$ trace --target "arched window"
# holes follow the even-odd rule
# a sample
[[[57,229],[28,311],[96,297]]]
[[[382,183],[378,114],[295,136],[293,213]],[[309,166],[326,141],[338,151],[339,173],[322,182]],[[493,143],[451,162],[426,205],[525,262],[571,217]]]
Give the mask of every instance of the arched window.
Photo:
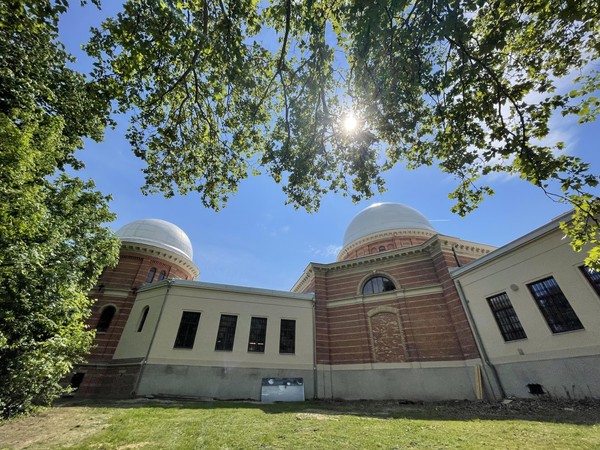
[[[375,276],[366,281],[363,287],[362,291],[363,295],[375,294],[383,292],[391,291],[396,289],[394,283],[386,277],[380,276]]]
[[[383,246],[379,246],[379,252],[385,251],[386,249],[386,247],[382,245]]]
[[[142,312],[139,323],[138,327],[137,332],[141,332],[143,329],[149,310],[149,306],[145,306]]]
[[[147,276],[146,283],[152,283],[153,280],[157,270],[154,266],[153,268],[151,268]]]
[[[161,281],[161,280],[165,279],[166,275],[166,271],[162,270],[164,271],[161,271],[157,280],[157,281]]]
[[[102,311],[101,315],[96,327],[96,330],[100,332],[106,332],[108,329],[116,312],[116,308],[111,305],[105,307]]]

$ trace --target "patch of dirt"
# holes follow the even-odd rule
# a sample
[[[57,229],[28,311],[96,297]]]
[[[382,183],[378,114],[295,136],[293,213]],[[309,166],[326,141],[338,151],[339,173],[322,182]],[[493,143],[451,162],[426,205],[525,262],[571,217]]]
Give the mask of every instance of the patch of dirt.
[[[321,413],[311,412],[307,412],[301,413],[296,414],[296,420],[328,420],[339,421],[339,418],[335,417],[331,412],[325,412],[325,414]]]
[[[600,424],[600,399],[576,400],[562,400],[543,397],[539,399],[506,399],[502,401],[466,401],[426,402],[416,402],[403,400],[373,401],[341,401],[319,402],[319,414],[345,414],[387,418],[402,417],[417,419],[461,420],[484,419],[511,420],[531,420],[561,423],[586,424]]]
[[[0,425],[0,449],[12,449],[16,450],[27,449],[42,449],[52,445],[66,448],[75,445],[88,436],[106,427],[111,415],[110,413],[91,412],[89,408],[79,407],[59,408],[49,408],[35,415],[14,419]]]

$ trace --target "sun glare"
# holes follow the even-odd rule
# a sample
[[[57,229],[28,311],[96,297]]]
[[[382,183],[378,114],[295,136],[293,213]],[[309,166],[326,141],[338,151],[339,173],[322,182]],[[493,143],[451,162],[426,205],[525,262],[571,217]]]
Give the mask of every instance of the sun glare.
[[[343,124],[346,131],[353,131],[357,128],[358,122],[356,118],[351,114],[345,117]]]

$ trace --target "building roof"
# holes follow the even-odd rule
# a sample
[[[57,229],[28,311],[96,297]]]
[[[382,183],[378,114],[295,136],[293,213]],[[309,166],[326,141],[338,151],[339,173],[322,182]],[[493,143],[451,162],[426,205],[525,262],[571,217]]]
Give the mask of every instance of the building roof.
[[[191,260],[193,257],[193,250],[191,242],[186,233],[177,226],[169,222],[158,219],[142,219],[127,224],[119,229],[116,233],[119,238],[124,242],[133,243],[152,246],[167,250]]]
[[[435,232],[436,231],[427,218],[415,209],[400,203],[375,203],[362,211],[353,219],[347,228],[344,236],[343,245],[345,247],[356,241],[372,234],[390,230],[407,229],[422,229]]]

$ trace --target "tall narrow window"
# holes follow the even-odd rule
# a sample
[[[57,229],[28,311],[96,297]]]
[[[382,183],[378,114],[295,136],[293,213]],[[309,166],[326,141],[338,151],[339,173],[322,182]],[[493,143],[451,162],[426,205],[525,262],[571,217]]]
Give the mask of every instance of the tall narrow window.
[[[375,276],[366,281],[363,287],[362,291],[363,295],[375,294],[379,293],[384,292],[395,290],[395,286],[393,282],[386,277],[380,276]]]
[[[108,305],[103,309],[95,329],[99,332],[106,332],[110,326],[111,323],[116,312],[116,308],[112,305]]]
[[[153,280],[157,270],[154,266],[153,268],[150,269],[147,276],[146,283],[152,283]]]
[[[505,341],[509,341],[528,338],[506,293],[502,293],[486,299],[491,309],[497,324]]]
[[[547,323],[553,333],[558,333],[575,330],[583,329],[583,326],[558,285],[553,277],[550,277],[527,285]]]
[[[165,279],[166,275],[166,271],[162,270],[164,271],[161,271],[158,277],[157,281],[161,281],[161,280]]]
[[[286,354],[295,353],[296,320],[282,319],[280,329],[280,347],[279,351]]]
[[[176,348],[184,348],[191,349],[193,348],[201,313],[197,312],[183,311],[174,346]]]
[[[235,332],[237,321],[237,316],[231,315],[221,315],[219,327],[216,341],[215,350],[232,351],[234,342]]]
[[[80,386],[84,378],[85,374],[85,373],[78,372],[73,375],[70,382],[70,387],[74,389],[76,392]]]
[[[265,343],[267,322],[267,318],[252,317],[251,322],[248,347],[248,352],[264,352],[265,348]]]
[[[143,329],[149,310],[149,306],[145,306],[140,317],[140,320],[138,326],[137,332],[141,332]]]
[[[581,266],[580,269],[594,289],[595,289],[596,293],[600,296],[600,272],[592,269],[586,266]]]

